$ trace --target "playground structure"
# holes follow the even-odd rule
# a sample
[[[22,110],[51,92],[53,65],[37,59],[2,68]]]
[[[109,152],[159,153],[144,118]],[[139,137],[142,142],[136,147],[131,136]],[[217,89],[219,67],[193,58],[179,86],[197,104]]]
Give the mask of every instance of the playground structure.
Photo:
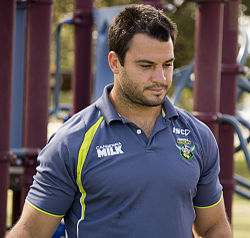
[[[0,192],[1,196],[0,211],[0,237],[3,237],[6,229],[6,218],[7,190],[10,185],[14,192],[13,209],[13,223],[17,220],[21,212],[21,208],[35,172],[37,153],[46,144],[47,136],[49,80],[49,62],[52,0],[20,1],[14,1],[4,0],[1,7],[0,22],[4,29],[0,33],[1,52],[0,61],[1,72],[0,77],[1,86],[0,101],[0,108],[2,115],[0,125],[0,173],[1,179]],[[217,139],[220,150],[221,162],[221,170],[220,179],[224,189],[224,196],[228,215],[231,220],[232,195],[234,191],[250,200],[250,193],[241,190],[235,183],[250,189],[250,183],[237,175],[234,176],[233,161],[233,155],[235,151],[243,150],[250,170],[250,158],[247,146],[250,140],[250,135],[246,140],[242,135],[239,123],[250,131],[250,124],[236,114],[236,99],[240,97],[243,92],[250,92],[250,81],[241,75],[245,70],[244,65],[247,55],[246,51],[248,42],[245,37],[244,49],[238,52],[238,11],[240,0],[193,0],[197,2],[196,23],[195,59],[190,65],[175,71],[176,90],[172,98],[177,105],[182,91],[185,87],[194,88],[194,115],[209,126]],[[58,27],[56,78],[60,77],[60,29],[63,24],[72,24],[75,28],[75,61],[72,85],[73,99],[72,114],[89,105],[91,101],[91,54],[92,28],[93,20],[96,20],[98,35],[97,45],[96,68],[101,70],[96,71],[93,97],[97,99],[105,83],[104,78],[112,81],[112,75],[107,66],[107,38],[106,34],[111,18],[125,6],[107,9],[93,10],[93,0],[75,0],[75,9],[73,18],[60,23]],[[70,111],[69,107],[60,106],[58,97],[54,97],[54,107],[49,113],[59,116],[60,110]],[[164,4],[159,0],[141,1],[162,8]],[[235,130],[239,137],[240,145],[235,149],[233,145]],[[55,95],[59,94],[61,83],[57,83],[55,89]],[[195,75],[194,83],[190,78],[193,71]],[[9,181],[9,173],[12,173],[12,181]],[[104,82],[101,86],[101,77]]]

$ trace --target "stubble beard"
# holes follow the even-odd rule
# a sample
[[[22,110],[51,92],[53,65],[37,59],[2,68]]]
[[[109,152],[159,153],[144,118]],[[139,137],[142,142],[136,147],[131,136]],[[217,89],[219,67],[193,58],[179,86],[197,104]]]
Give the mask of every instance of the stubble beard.
[[[141,92],[138,88],[137,85],[135,85],[127,80],[124,80],[124,77],[123,79],[123,83],[120,82],[121,94],[124,96],[122,96],[127,103],[125,104],[132,104],[147,107],[156,107],[162,104],[163,103],[168,92],[168,86],[160,84],[161,85],[152,85],[145,88]],[[155,87],[164,87],[166,92],[163,98],[162,95],[156,96],[158,95],[153,96],[157,99],[153,100],[154,99],[151,100],[144,96],[143,93],[144,92],[153,88],[157,88]]]

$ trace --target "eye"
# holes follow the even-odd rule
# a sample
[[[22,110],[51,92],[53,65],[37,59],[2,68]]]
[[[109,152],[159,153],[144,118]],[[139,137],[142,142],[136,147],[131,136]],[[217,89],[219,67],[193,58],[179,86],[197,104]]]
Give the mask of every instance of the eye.
[[[139,66],[142,68],[147,69],[147,68],[151,68],[153,66],[150,64],[140,64]]]
[[[172,62],[168,63],[170,62],[166,63],[164,63],[163,66],[165,68],[170,67],[174,64]]]

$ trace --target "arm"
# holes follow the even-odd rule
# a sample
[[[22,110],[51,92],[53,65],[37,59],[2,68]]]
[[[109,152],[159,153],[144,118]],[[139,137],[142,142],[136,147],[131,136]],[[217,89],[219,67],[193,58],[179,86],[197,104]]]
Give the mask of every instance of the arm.
[[[194,222],[194,232],[196,236],[194,237],[215,238],[231,238],[232,236],[230,225],[227,218],[224,205],[224,200],[222,199],[218,204],[212,207],[206,208],[195,208],[196,216],[196,218]]]
[[[43,238],[52,237],[52,236],[56,230],[62,218],[63,217],[57,217],[45,214],[45,213],[39,211],[32,207],[26,202],[20,219],[18,222],[9,233],[6,238],[24,238],[22,237],[29,238]]]

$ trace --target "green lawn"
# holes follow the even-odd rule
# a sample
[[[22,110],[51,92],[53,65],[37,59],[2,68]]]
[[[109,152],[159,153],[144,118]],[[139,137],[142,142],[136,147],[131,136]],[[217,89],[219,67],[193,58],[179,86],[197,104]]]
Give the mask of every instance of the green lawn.
[[[250,201],[235,194],[233,198],[232,216],[232,220],[233,228],[234,238],[249,238],[250,236]],[[240,175],[246,178],[250,181],[250,173],[248,169],[247,165],[242,152],[240,152],[235,155],[235,172]]]
[[[249,238],[250,236],[250,200],[244,199],[238,196],[239,195],[234,195],[233,201],[232,214],[232,218],[233,230],[234,238]]]

